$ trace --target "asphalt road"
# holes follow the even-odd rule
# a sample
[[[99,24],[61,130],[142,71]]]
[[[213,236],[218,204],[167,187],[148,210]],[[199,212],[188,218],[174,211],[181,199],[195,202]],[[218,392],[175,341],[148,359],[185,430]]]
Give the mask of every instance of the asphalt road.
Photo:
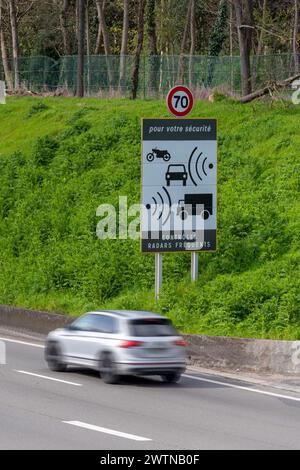
[[[105,385],[94,372],[74,370],[63,373],[55,373],[48,370],[43,358],[43,347],[40,343],[16,338],[5,340],[7,363],[0,366],[0,449],[197,449],[300,449],[300,395],[232,380],[219,376],[187,372],[178,385],[163,384],[159,378],[130,378],[118,385]]]

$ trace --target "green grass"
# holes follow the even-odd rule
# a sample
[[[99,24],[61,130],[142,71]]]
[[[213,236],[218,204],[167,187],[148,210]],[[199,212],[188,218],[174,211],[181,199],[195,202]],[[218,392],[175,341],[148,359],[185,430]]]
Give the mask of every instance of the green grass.
[[[93,308],[140,308],[158,311],[169,316],[180,330],[184,332],[271,338],[300,339],[300,156],[299,107],[280,103],[259,103],[241,105],[222,98],[215,103],[197,103],[191,117],[216,117],[218,121],[219,143],[218,192],[218,252],[199,254],[200,278],[193,286],[189,276],[190,258],[188,254],[168,254],[164,256],[164,282],[160,302],[153,301],[154,260],[152,255],[140,255],[139,242],[130,240],[99,240],[96,236],[96,208],[103,203],[117,204],[119,195],[128,196],[128,204],[139,202],[140,182],[140,117],[168,117],[165,102],[145,101],[49,98],[10,98],[0,110],[0,303],[78,314]]]

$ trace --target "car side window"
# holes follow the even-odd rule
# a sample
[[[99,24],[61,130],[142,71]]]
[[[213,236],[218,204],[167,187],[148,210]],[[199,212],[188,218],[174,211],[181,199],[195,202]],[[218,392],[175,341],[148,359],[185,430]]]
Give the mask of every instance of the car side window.
[[[75,321],[72,325],[71,324],[72,329],[79,331],[92,331],[93,325],[93,320],[92,315],[84,315],[84,316]]]
[[[106,315],[95,315],[96,319],[95,320],[96,326],[98,331],[105,333],[115,333],[117,330],[117,321],[114,317]]]
[[[117,319],[111,316],[106,315],[92,314],[88,314],[74,322],[73,328],[76,330],[85,331],[97,332],[108,333],[114,333],[117,331],[118,327],[117,323]]]

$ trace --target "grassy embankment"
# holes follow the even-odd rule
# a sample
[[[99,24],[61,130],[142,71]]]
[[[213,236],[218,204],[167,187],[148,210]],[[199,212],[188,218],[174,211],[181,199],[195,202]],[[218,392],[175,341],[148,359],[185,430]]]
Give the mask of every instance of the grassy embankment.
[[[300,339],[300,157],[299,106],[261,103],[242,105],[225,100],[214,103],[197,103],[191,116],[216,117],[219,121],[219,160],[218,183],[219,194],[218,237],[218,252],[200,254],[200,279],[195,285],[191,285],[189,273],[189,255],[165,255],[163,292],[158,305],[153,300],[153,256],[140,254],[138,242],[127,240],[98,240],[95,234],[97,221],[96,208],[104,201],[118,205],[118,195],[127,195],[129,204],[139,201],[140,181],[140,117],[167,117],[165,102],[49,98],[11,98],[0,109],[0,303],[78,314],[93,308],[139,308],[159,311],[168,315],[182,331],[195,333]]]

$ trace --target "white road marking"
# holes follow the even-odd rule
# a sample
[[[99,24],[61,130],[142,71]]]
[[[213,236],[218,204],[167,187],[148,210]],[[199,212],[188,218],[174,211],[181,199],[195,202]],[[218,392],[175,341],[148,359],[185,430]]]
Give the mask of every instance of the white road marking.
[[[16,343],[19,344],[26,345],[39,348],[43,348],[44,350],[44,345],[43,345],[36,343],[27,342],[18,340],[10,339],[11,338],[0,337],[0,340],[2,340],[6,342]]]
[[[147,438],[131,434],[118,431],[94,425],[79,421],[63,421],[63,423],[68,424],[86,429],[104,433],[132,440],[139,441],[151,441],[152,439]]]
[[[241,390],[249,391],[251,392],[269,396],[273,397],[286,399],[295,401],[300,402],[300,398],[270,392],[257,389],[249,387],[232,384],[232,383],[209,379],[204,378],[190,375],[186,374],[182,374],[182,376],[187,378],[205,382],[211,383]]]
[[[51,377],[38,374],[22,370],[15,370],[14,368],[14,371],[19,373],[32,376],[50,380],[63,383],[72,385],[77,386],[82,386],[82,384],[74,382],[72,382],[64,380]]]

